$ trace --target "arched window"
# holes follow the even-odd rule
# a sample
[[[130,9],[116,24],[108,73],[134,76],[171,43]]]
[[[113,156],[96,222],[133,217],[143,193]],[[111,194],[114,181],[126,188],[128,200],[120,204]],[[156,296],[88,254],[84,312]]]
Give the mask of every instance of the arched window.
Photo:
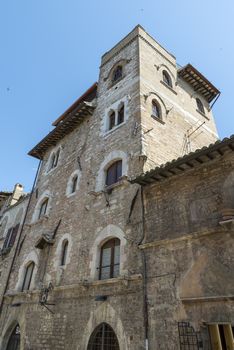
[[[10,337],[8,341],[6,350],[19,350],[20,348],[20,328],[18,324],[14,329],[10,336]]]
[[[71,189],[71,193],[74,193],[76,190],[77,189],[78,175],[76,175],[72,178]]]
[[[24,278],[21,291],[26,291],[30,289],[31,282],[34,269],[35,265],[35,263],[34,262],[30,262],[27,266],[25,272]]]
[[[112,82],[115,82],[121,79],[122,77],[123,69],[121,65],[118,65],[115,69],[112,76]]]
[[[90,338],[88,346],[88,350],[119,350],[119,345],[117,337],[114,331],[108,324],[104,323],[102,323],[94,330]]]
[[[122,175],[122,160],[119,160],[115,162],[107,169],[106,174],[106,185],[109,186],[115,183],[117,183]]]
[[[40,207],[38,218],[39,219],[45,215],[46,215],[47,207],[48,207],[48,203],[49,199],[47,197],[42,203]]]
[[[117,123],[118,125],[124,122],[124,105],[123,105],[119,108],[118,113],[118,118]]]
[[[50,158],[49,168],[48,171],[49,171],[54,168],[57,167],[60,153],[60,149],[58,149],[55,153],[54,152]]]
[[[117,277],[119,275],[120,259],[120,240],[117,238],[113,238],[105,243],[101,248],[100,258],[99,277],[100,280],[106,279],[113,278]]]
[[[197,107],[198,111],[204,114],[205,114],[205,111],[204,106],[200,99],[198,98],[196,98]]]
[[[113,129],[115,125],[115,111],[111,111],[109,115],[109,130]]]
[[[172,85],[172,81],[170,76],[167,71],[163,70],[162,74],[163,76],[163,82],[167,85],[172,88],[173,87]]]
[[[61,264],[59,265],[63,266],[66,265],[67,256],[68,248],[68,240],[64,240],[62,245],[61,260]]]
[[[161,119],[161,109],[158,103],[158,101],[157,103],[154,99],[152,102],[152,116],[156,118]]]

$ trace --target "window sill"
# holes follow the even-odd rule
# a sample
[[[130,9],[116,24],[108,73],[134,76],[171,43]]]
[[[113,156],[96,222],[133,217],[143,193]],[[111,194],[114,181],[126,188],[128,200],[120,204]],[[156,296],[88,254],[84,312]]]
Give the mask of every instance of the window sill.
[[[104,136],[105,137],[107,137],[115,131],[121,127],[126,124],[126,120],[120,124],[117,125],[112,128],[112,129],[105,131]]]
[[[111,185],[107,186],[104,187],[104,192],[108,192],[106,193],[112,192],[112,190],[118,187],[125,185],[127,182],[128,177],[126,176],[122,176],[119,181]]]
[[[127,185],[128,183],[128,176],[124,175],[123,175],[118,182],[109,186],[105,186],[103,190],[97,191],[91,191],[87,193],[96,197],[97,197],[103,194],[103,192],[107,193],[112,192],[115,188],[123,186],[123,187]]]
[[[57,166],[50,169],[51,170],[46,171],[46,175],[48,175],[54,172],[54,170],[58,168],[58,164]]]
[[[122,80],[125,78],[125,75],[121,75],[123,76],[118,79],[114,81],[111,81],[110,86],[109,84],[109,89],[110,89],[120,82]]]
[[[197,112],[201,115],[208,120],[209,120],[211,119],[207,116],[205,115],[207,114],[202,113],[200,110],[196,109]]]
[[[153,115],[151,115],[152,118],[164,125],[165,123],[163,120]]]
[[[40,223],[42,223],[50,218],[49,217],[48,215],[44,215],[44,216],[39,219],[38,219],[35,221],[27,225],[30,227],[36,225]]]
[[[162,80],[160,81],[161,83],[162,84],[166,87],[173,93],[176,95],[177,95],[177,93],[173,88],[168,85],[163,81]]]
[[[66,194],[66,197],[69,198],[74,197],[76,193],[76,191],[69,194]]]

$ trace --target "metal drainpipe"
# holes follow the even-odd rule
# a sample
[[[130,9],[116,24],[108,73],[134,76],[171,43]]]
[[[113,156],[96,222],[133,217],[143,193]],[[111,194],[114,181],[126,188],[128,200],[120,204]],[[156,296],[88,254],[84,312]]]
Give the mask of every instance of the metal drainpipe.
[[[34,180],[30,195],[27,207],[26,208],[25,214],[21,228],[18,238],[18,239],[15,251],[11,262],[8,274],[7,279],[4,290],[1,300],[0,309],[0,314],[1,316],[2,309],[4,302],[4,296],[7,290],[9,282],[12,269],[13,266],[15,261],[17,252],[19,247],[21,237],[25,223],[31,200],[34,189],[38,175],[40,169],[41,163],[42,160],[40,159],[37,170]]]
[[[142,256],[143,268],[143,303],[144,323],[145,343],[145,350],[149,350],[148,327],[149,329],[148,320],[148,305],[147,286],[147,267],[145,251],[142,248],[141,252]],[[138,246],[140,246],[145,238],[145,210],[144,201],[143,186],[141,186],[141,193],[142,213],[142,237],[139,243],[138,242]]]

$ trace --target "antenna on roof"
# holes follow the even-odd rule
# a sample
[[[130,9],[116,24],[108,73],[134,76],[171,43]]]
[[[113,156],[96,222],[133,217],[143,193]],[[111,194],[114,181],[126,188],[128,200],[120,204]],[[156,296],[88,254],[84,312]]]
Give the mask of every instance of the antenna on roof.
[[[184,136],[184,139],[182,149],[182,155],[183,155],[187,154],[191,152],[191,136],[194,135],[193,140],[198,137],[201,134],[202,130],[199,134],[193,135],[205,124],[205,120],[204,122],[201,122],[196,128],[197,123],[196,123],[188,129]],[[195,126],[195,130],[194,128]]]

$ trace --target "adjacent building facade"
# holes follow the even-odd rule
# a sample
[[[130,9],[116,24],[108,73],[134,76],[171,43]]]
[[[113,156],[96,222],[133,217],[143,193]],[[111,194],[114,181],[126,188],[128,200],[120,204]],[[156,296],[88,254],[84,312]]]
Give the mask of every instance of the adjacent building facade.
[[[102,57],[98,82],[92,85],[66,112],[53,123],[54,129],[30,151],[30,155],[39,159],[39,171],[31,194],[24,202],[24,219],[13,243],[0,262],[0,269],[5,270],[1,283],[0,348],[4,350],[15,349],[123,350],[128,349],[233,349],[233,231],[234,199],[232,193],[234,177],[233,159],[234,139],[219,141],[210,105],[219,95],[219,91],[191,65],[178,67],[175,57],[158,44],[141,26],[137,27]],[[2,235],[6,246],[7,234],[4,228]]]

